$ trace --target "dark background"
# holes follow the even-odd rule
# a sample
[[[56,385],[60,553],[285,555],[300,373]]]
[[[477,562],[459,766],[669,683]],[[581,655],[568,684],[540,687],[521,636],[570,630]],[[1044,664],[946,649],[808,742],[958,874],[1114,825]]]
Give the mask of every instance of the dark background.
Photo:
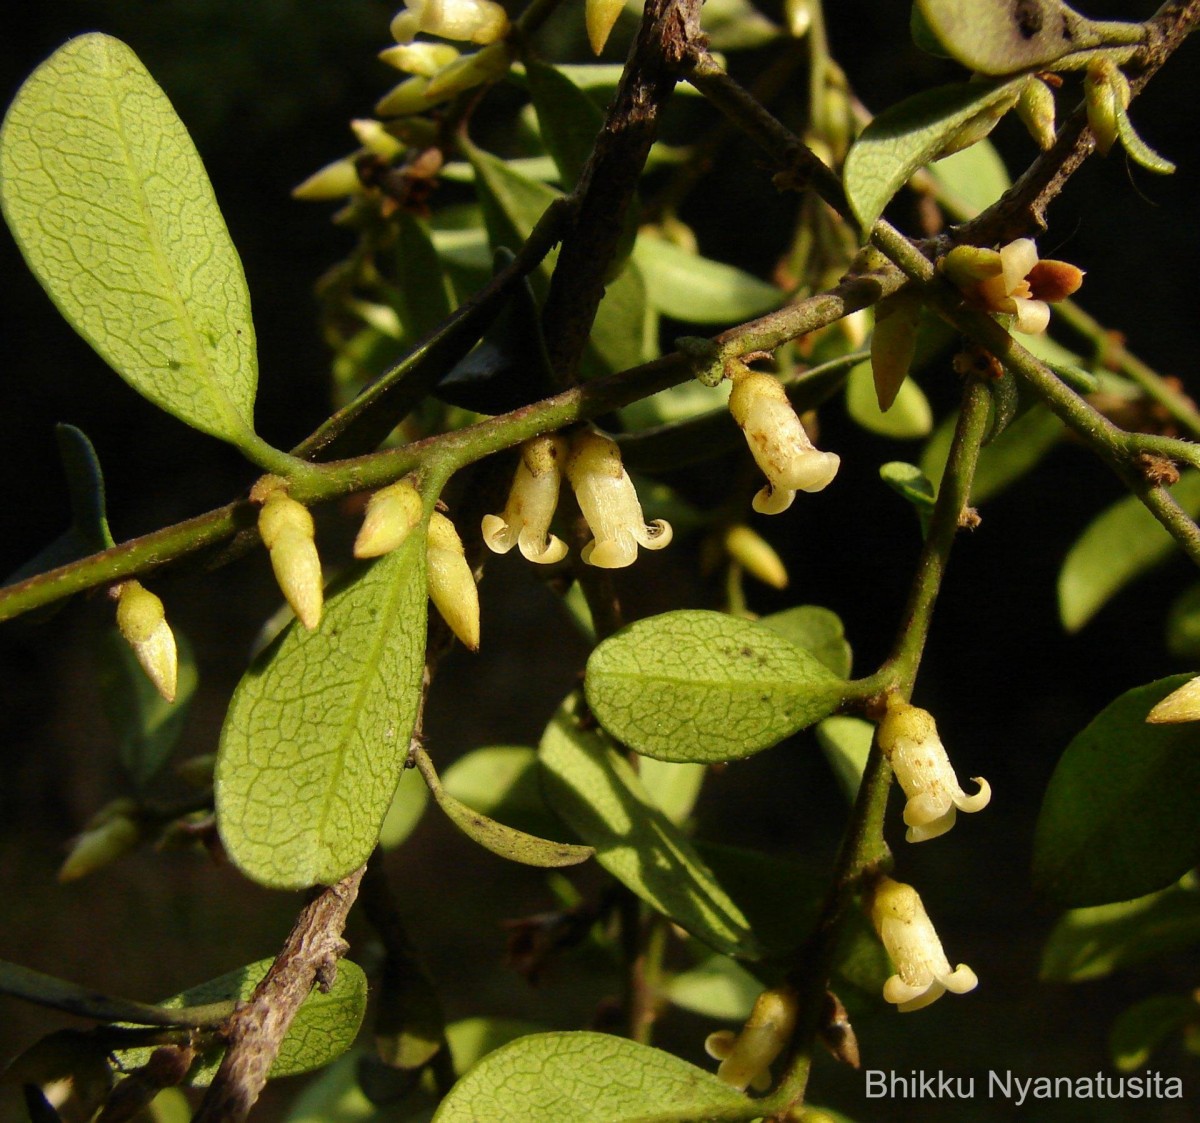
[[[987,813],[963,821],[947,842],[899,851],[899,875],[919,885],[953,962],[966,959],[982,979],[978,991],[908,1018],[880,1009],[857,1022],[866,1067],[973,1074],[1009,1068],[1021,1075],[1091,1074],[1106,1066],[1106,1032],[1115,1013],[1145,994],[1196,985],[1195,959],[1167,962],[1071,989],[1036,983],[1039,949],[1057,913],[1027,888],[1032,831],[1042,791],[1063,745],[1122,689],[1180,670],[1162,642],[1163,611],[1193,576],[1179,558],[1120,595],[1079,635],[1065,636],[1056,621],[1055,578],[1063,553],[1092,516],[1119,495],[1119,484],[1077,447],[1064,443],[1038,471],[983,507],[983,525],[957,545],[914,700],[933,710],[961,775],[986,774],[996,794]],[[128,41],[169,95],[199,146],[249,277],[260,348],[259,432],[286,448],[326,416],[328,355],[316,329],[312,282],[351,245],[320,208],[292,202],[288,190],[316,168],[355,147],[345,122],[367,114],[395,75],[373,57],[387,42],[391,5],[354,0],[69,0],[6,14],[0,37],[0,94],[6,103],[26,75],[70,35],[98,28]],[[100,805],[126,791],[99,705],[90,638],[111,619],[106,600],[83,596],[48,618],[0,628],[0,956],[116,993],[150,1000],[275,951],[301,898],[263,891],[194,855],[138,853],[82,883],[59,887],[52,879],[68,840]],[[68,510],[52,425],[69,420],[92,437],[107,475],[110,520],[118,541],[210,508],[243,491],[254,475],[235,453],[156,411],[115,378],[59,318],[4,235],[1,239],[0,479],[4,486],[0,574],[15,569],[64,527]],[[1168,180],[1128,167],[1120,152],[1088,163],[1054,206],[1042,251],[1086,268],[1085,305],[1158,369],[1196,383],[1197,142],[1197,47],[1186,45],[1134,106],[1144,138],[1180,166]],[[450,1017],[479,1013],[534,1018],[559,1029],[584,1026],[619,983],[590,962],[563,962],[536,991],[503,967],[500,920],[549,907],[542,877],[479,852],[431,814],[389,865],[415,938],[444,988]],[[823,416],[823,444],[844,459],[836,485],[777,519],[754,521],[787,558],[794,585],[787,595],[753,593],[759,612],[799,601],[825,605],[842,615],[862,675],[887,653],[919,542],[912,514],[877,482],[880,462],[917,456],[912,446],[863,435],[833,406]],[[587,656],[530,570],[510,557],[491,565],[482,589],[485,645],[477,657],[456,650],[445,663],[429,708],[429,746],[441,766],[480,744],[532,744]],[[831,855],[845,806],[810,741],[801,738],[729,770],[708,785],[699,809],[700,836],[789,854]],[[265,561],[259,555],[200,578],[156,580],[173,622],[196,646],[202,685],[179,755],[214,751],[225,706],[256,631],[277,601]],[[751,151],[733,145],[685,212],[707,253],[767,274],[789,233],[795,199],[775,196]],[[830,40],[860,97],[874,110],[957,73],[955,66],[916,54],[907,37],[907,5],[848,1],[829,5]],[[1013,1118],[1006,1104],[863,1103],[860,1077],[820,1060],[813,1095],[861,1120]],[[717,590],[695,582],[686,544],[642,559],[618,580],[644,611],[712,603]],[[1028,1119],[1189,1119],[1188,1106],[1053,1104],[1023,1111]],[[3,1000],[0,1058],[64,1020]],[[676,1012],[664,1019],[658,1041],[695,1061],[710,1025]],[[1172,1045],[1150,1063],[1200,1093],[1198,1064]],[[995,137],[1015,173],[1034,155],[1018,125],[1006,120]],[[943,409],[956,393],[951,375],[932,372],[924,388]],[[1145,18],[1150,4],[1089,5],[1088,15]],[[322,541],[345,542],[348,514],[322,512]],[[285,1082],[261,1113],[268,1120],[298,1084]],[[763,59],[741,55],[731,65],[751,76]],[[562,40],[572,35],[577,12],[550,28]],[[17,1108],[0,1097],[0,1119]]]

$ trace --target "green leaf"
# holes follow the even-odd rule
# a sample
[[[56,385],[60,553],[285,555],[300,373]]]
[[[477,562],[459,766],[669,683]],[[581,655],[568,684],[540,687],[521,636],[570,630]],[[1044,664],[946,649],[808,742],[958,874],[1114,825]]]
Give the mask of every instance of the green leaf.
[[[1069,550],[1058,577],[1058,597],[1060,616],[1064,627],[1071,632],[1079,630],[1123,587],[1169,557],[1176,548],[1174,541],[1136,496],[1127,496],[1108,508],[1093,520]],[[1170,489],[1171,495],[1191,518],[1200,516],[1200,472],[1190,470],[1183,473],[1178,483]]]
[[[1106,977],[1116,971],[1188,949],[1200,942],[1200,893],[1195,876],[1190,874],[1176,886],[1129,901],[1071,910],[1061,917],[1050,934],[1043,951],[1039,977],[1051,982],[1078,982]]]
[[[981,74],[998,75],[1045,67],[1080,51],[1136,42],[1140,28],[1134,24],[1104,24],[1085,18],[1059,0],[1023,0],[1016,4],[1004,4],[991,0],[916,0],[916,5],[931,34],[951,56],[968,68]]]
[[[881,480],[910,503],[916,510],[924,534],[936,502],[936,491],[933,484],[917,466],[906,462],[893,461],[881,465],[879,472]]]
[[[779,288],[733,266],[691,253],[669,241],[643,234],[635,243],[633,255],[645,279],[650,301],[660,313],[688,323],[724,325],[753,318],[778,307],[786,296]]]
[[[198,679],[194,656],[186,637],[176,631],[178,669],[175,701],[166,702],[144,672],[131,648],[114,627],[101,634],[97,656],[97,672],[105,714],[116,737],[119,759],[136,787],[141,788],[157,774],[175,746],[185,724]]]
[[[652,321],[648,301],[646,284],[635,261],[629,260],[616,278],[608,282],[593,323],[587,352],[581,371],[585,378],[624,370],[653,358],[655,353],[647,326]]]
[[[525,831],[555,839],[568,831],[546,803],[540,784],[540,772],[535,749],[525,746],[490,746],[472,751],[453,763],[441,777],[444,789],[450,795],[482,813]]]
[[[364,862],[375,845],[406,759],[420,697],[426,622],[425,534],[414,531],[399,549],[379,560],[327,601],[321,627],[313,633],[293,624],[245,675],[234,694],[222,733],[215,784],[218,825],[229,856],[251,878],[270,887],[291,888],[334,882]]]
[[[530,60],[526,67],[527,80],[537,115],[541,138],[558,169],[563,186],[569,190],[575,187],[604,124],[604,116],[594,102],[567,76],[556,67]]]
[[[868,361],[855,366],[848,376],[846,390],[846,406],[851,417],[863,428],[883,436],[898,439],[914,439],[927,436],[933,428],[933,416],[931,406],[918,384],[910,377],[904,379],[892,404],[886,412],[879,408],[871,365]]]
[[[1018,417],[994,440],[981,450],[971,491],[971,502],[980,504],[993,497],[1034,468],[1058,442],[1066,431],[1063,423],[1041,405],[1034,405]],[[920,468],[935,488],[940,485],[957,418],[956,413],[940,424],[923,451],[920,460]]]
[[[926,169],[938,184],[940,200],[958,221],[964,221],[974,217],[1001,197],[1012,184],[1004,163],[994,145],[986,138],[965,149],[938,160]]]
[[[1173,174],[1176,170],[1176,165],[1163,157],[1148,146],[1136,131],[1128,115],[1119,98],[1113,98],[1113,107],[1116,117],[1118,135],[1122,145],[1129,157],[1136,163],[1157,174]]]
[[[841,703],[845,684],[816,658],[763,625],[715,612],[684,609],[641,620],[610,637],[594,650],[588,662],[585,683],[588,702],[600,722],[614,737],[640,752],[660,759],[711,763],[750,756],[829,714]]]
[[[856,799],[874,735],[875,725],[858,717],[835,715],[823,720],[817,725],[815,731],[817,739],[839,783],[852,805]]]
[[[1194,585],[1178,597],[1169,608],[1166,624],[1167,643],[1172,655],[1187,662],[1200,662],[1200,585]]]
[[[1074,907],[1102,904],[1137,897],[1169,885],[1200,860],[1200,836],[1195,827],[1200,818],[1200,727],[1193,722],[1176,725],[1149,724],[1144,720],[1151,707],[1193,676],[1178,675],[1127,691],[1104,709],[1068,746],[1051,779],[1038,819],[1034,850],[1034,882],[1039,889],[1061,903]]]
[[[707,0],[703,8],[702,27],[707,37],[709,47],[715,51],[747,49],[763,46],[780,38],[784,34],[783,29],[773,23],[749,0]]]
[[[270,1078],[294,1075],[322,1067],[342,1055],[355,1040],[365,1012],[368,987],[366,977],[358,965],[346,959],[338,961],[336,979],[326,993],[315,987],[299,1009],[282,1043],[270,1071]],[[244,1001],[249,999],[274,962],[268,958],[253,963],[166,999],[160,1005],[169,1009],[200,1005],[227,1000]],[[215,1075],[224,1054],[224,1046],[218,1045],[199,1055],[185,1082],[196,1087],[206,1087]],[[153,1050],[149,1047],[116,1051],[116,1055],[126,1069],[146,1064]]]
[[[476,1123],[480,1120],[520,1119],[523,1123],[632,1123],[636,1120],[698,1120],[715,1111],[729,1112],[745,1105],[747,1119],[755,1117],[753,1102],[715,1076],[662,1051],[628,1040],[593,1031],[543,1033],[520,1038],[490,1053],[452,1088],[434,1116],[435,1123]]]
[[[429,791],[426,785],[418,779],[411,769],[406,769],[402,774],[380,830],[379,845],[386,850],[394,849],[402,844],[414,831],[422,818],[428,803]]]
[[[398,289],[402,302],[401,319],[410,338],[415,341],[434,331],[450,316],[452,309],[445,279],[429,227],[424,221],[405,209],[399,209],[389,220],[395,232],[395,241],[392,251]]]
[[[1144,1067],[1152,1053],[1168,1039],[1184,1027],[1200,1023],[1200,1007],[1195,998],[1174,994],[1163,994],[1150,997],[1123,1011],[1112,1024],[1109,1037],[1109,1046],[1114,1065],[1120,1072],[1129,1073]]]
[[[474,810],[445,791],[427,754],[419,749],[416,754],[417,764],[435,801],[455,826],[472,840],[491,852],[515,862],[539,867],[554,868],[578,864],[595,855],[592,847],[549,841],[505,825]]]
[[[844,168],[844,185],[852,208],[866,237],[891,199],[918,168],[936,158],[966,125],[983,114],[998,114],[1015,102],[1024,78],[1006,81],[965,83],[945,86],[922,92],[884,111],[869,124],[848,153]]]
[[[69,41],[36,70],[17,94],[0,131],[0,205],[29,266],[66,319],[124,380],[157,406],[195,428],[250,450],[263,444],[252,432],[257,375],[255,338],[244,274],[196,149],[166,97],[127,45],[96,32]]]
[[[797,647],[809,652],[838,677],[844,679],[850,676],[852,664],[852,650],[846,639],[842,621],[833,611],[817,605],[800,605],[760,618],[758,623],[781,635]]]
[[[713,955],[708,957],[695,968],[681,973],[672,978],[666,988],[666,995],[673,1004],[707,1018],[737,1021],[745,1021],[755,1001],[764,988],[763,983],[734,961],[726,957]]]
[[[561,707],[545,731],[539,751],[544,789],[551,805],[582,838],[595,847],[597,862],[638,896],[715,949],[731,955],[754,956],[758,946],[744,918],[680,830],[656,807],[631,767],[598,732],[582,728],[570,703]]]
[[[647,793],[656,806],[676,825],[685,824],[693,809],[708,771],[706,765],[663,761],[650,757],[639,757],[638,762],[638,775]]]

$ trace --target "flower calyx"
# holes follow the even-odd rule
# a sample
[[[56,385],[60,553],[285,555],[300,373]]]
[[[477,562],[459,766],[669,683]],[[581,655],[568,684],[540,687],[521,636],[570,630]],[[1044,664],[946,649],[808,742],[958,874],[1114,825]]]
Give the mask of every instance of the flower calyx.
[[[967,796],[961,788],[938,733],[933,716],[926,710],[910,705],[896,693],[887,698],[887,710],[878,728],[877,736],[880,749],[888,759],[902,789],[908,798],[903,817],[907,827],[906,840],[913,843],[929,840],[947,832],[955,825],[957,811],[973,813],[987,807],[991,797],[990,785],[981,777],[972,778],[980,788],[974,796]]]
[[[251,501],[260,504],[258,523],[259,534],[268,550],[277,582],[290,607],[307,630],[315,630],[319,625],[323,608],[323,586],[320,560],[316,549],[314,523],[308,509],[287,494],[282,480],[277,477],[264,477],[251,492]]]
[[[790,507],[797,491],[815,492],[824,489],[836,475],[841,460],[836,454],[816,449],[790,403],[783,387],[774,376],[753,371],[741,364],[735,364],[730,373],[733,384],[729,405],[732,416],[744,433],[751,453],[769,481],[753,499],[753,510],[763,514],[778,514]]]
[[[663,549],[671,542],[673,531],[669,523],[661,519],[647,524],[633,483],[623,465],[618,447],[615,442],[593,430],[583,430],[572,438],[565,470],[580,508],[594,538],[581,551],[582,562],[602,568],[622,568],[631,565],[636,558],[638,545],[653,550]]]
[[[1009,243],[999,250],[970,246],[957,246],[939,260],[939,270],[961,290],[969,302],[987,312],[1015,316],[1013,328],[1020,333],[1035,334],[1043,332],[1049,324],[1050,312],[1048,304],[1066,299],[1081,286],[1084,272],[1067,262],[1039,259],[1033,239],[1023,238]]]
[[[962,963],[952,970],[936,931],[917,892],[912,886],[883,876],[872,887],[866,901],[871,921],[897,971],[885,982],[882,993],[885,1000],[895,1004],[901,1013],[916,1011],[931,1004],[948,991],[957,994],[967,993],[978,985],[978,977],[968,965]]]
[[[176,641],[166,618],[162,600],[135,580],[123,582],[114,592],[117,598],[116,622],[121,635],[131,647],[140,665],[160,695],[169,703],[174,701],[177,688],[178,662]]]
[[[461,642],[472,651],[477,651],[480,643],[480,609],[478,591],[460,538],[451,520],[436,510],[430,517],[427,538],[427,575],[429,595],[448,626]]]
[[[527,560],[540,564],[553,564],[562,560],[568,552],[567,544],[552,534],[549,529],[557,506],[562,475],[562,466],[567,457],[567,443],[562,437],[553,435],[538,437],[524,443],[520,449],[520,457],[503,514],[486,514],[482,521],[482,534],[485,545],[495,553],[506,553],[516,546]]]
[[[719,1079],[741,1091],[749,1087],[757,1091],[767,1091],[771,1082],[770,1066],[789,1043],[795,1028],[798,1003],[797,993],[791,987],[782,986],[764,991],[758,997],[742,1030],[736,1034],[728,1030],[714,1032],[705,1040],[705,1048],[710,1056],[721,1061],[717,1074]]]

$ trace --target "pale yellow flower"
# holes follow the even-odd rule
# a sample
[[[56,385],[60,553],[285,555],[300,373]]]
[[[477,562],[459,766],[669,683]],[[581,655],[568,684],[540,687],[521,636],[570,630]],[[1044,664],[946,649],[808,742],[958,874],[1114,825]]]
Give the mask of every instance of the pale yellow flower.
[[[521,456],[503,514],[483,516],[482,534],[485,545],[495,553],[506,553],[516,545],[527,560],[542,564],[559,562],[568,552],[568,545],[548,531],[558,502],[562,471],[561,465],[566,456],[566,442],[559,436],[542,436],[521,445]]]

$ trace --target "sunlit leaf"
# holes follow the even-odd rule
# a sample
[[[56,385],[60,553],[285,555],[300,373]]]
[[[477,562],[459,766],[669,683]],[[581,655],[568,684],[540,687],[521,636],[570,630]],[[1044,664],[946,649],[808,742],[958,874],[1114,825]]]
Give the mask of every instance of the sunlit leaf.
[[[690,816],[708,771],[706,765],[663,761],[645,756],[638,759],[638,775],[647,793],[655,804],[676,825],[684,824]]]
[[[999,113],[1014,102],[1024,79],[994,82],[978,82],[938,87],[916,95],[884,111],[870,123],[848,153],[843,174],[847,196],[864,232],[868,234],[893,196],[920,166],[936,158],[967,124],[985,114]]]
[[[520,1038],[490,1053],[455,1085],[434,1116],[435,1123],[476,1123],[480,1120],[520,1119],[525,1123],[628,1123],[653,1119],[704,1119],[708,1113],[750,1106],[748,1099],[715,1076],[668,1053],[622,1038],[594,1032],[581,1031],[538,1034]]]
[[[694,254],[665,239],[643,235],[635,243],[634,257],[644,276],[650,301],[659,312],[685,322],[700,324],[729,324],[753,318],[779,306],[786,295],[775,286],[730,265]]]
[[[1038,819],[1034,848],[1034,882],[1038,889],[1062,904],[1077,907],[1127,900],[1168,886],[1200,860],[1200,731],[1200,723],[1148,724],[1145,719],[1149,709],[1193,676],[1179,675],[1129,690],[1109,705],[1068,745],[1051,778]]]
[[[321,627],[314,633],[293,625],[247,672],[234,695],[223,729],[215,784],[218,824],[228,855],[250,877],[268,886],[294,888],[335,881],[364,862],[375,844],[406,759],[417,712],[424,661],[426,602],[424,533],[414,532],[399,549],[379,560],[327,601]]]
[[[576,185],[604,123],[604,116],[592,100],[559,68],[531,60],[526,67],[526,74],[537,115],[542,141],[557,167],[563,186],[571,190]]]
[[[631,767],[598,732],[583,728],[569,703],[560,709],[545,731],[539,751],[544,787],[550,804],[596,852],[597,862],[644,900],[714,948],[725,953],[753,957],[758,945],[739,909],[716,880],[685,835],[656,807]]]
[[[856,799],[874,735],[875,725],[858,717],[835,715],[824,719],[816,727],[815,731],[817,739],[839,783],[851,804]]]
[[[927,170],[938,184],[942,204],[950,210],[954,218],[964,220],[974,217],[1001,197],[1011,184],[1005,164],[993,144],[985,138],[960,151],[930,164]]]
[[[831,713],[840,703],[846,685],[816,658],[760,624],[715,612],[683,610],[641,620],[615,634],[594,650],[588,662],[585,684],[589,705],[609,732],[639,752],[666,760],[712,762],[742,758],[762,750]]]
[[[378,844],[386,850],[399,846],[411,835],[422,818],[428,804],[429,790],[419,779],[413,770],[406,770],[401,777],[381,827]]]
[[[722,956],[709,956],[701,964],[672,978],[666,989],[667,996],[673,1004],[707,1018],[741,1021],[747,1017],[755,1000],[764,988],[764,984],[733,960]]]
[[[1058,594],[1060,617],[1067,631],[1078,631],[1122,588],[1170,556],[1176,547],[1170,535],[1136,497],[1128,496],[1116,502],[1092,521],[1068,552],[1058,577]],[[1170,493],[1190,517],[1200,516],[1200,472],[1186,471]]]
[[[293,1075],[324,1066],[339,1057],[353,1043],[363,1019],[367,998],[367,980],[361,968],[348,959],[338,961],[336,979],[326,992],[314,987],[299,1009],[282,1043],[270,1071],[271,1078]],[[158,1004],[170,1009],[229,1000],[243,1001],[248,1000],[273,963],[272,959],[263,959],[173,996]],[[224,1054],[224,1046],[218,1045],[200,1055],[189,1072],[187,1083],[197,1087],[206,1087],[215,1075]],[[152,1052],[151,1047],[117,1051],[117,1056],[125,1068],[144,1065]]]
[[[123,379],[157,406],[196,428],[248,449],[262,444],[252,433],[257,374],[255,337],[244,273],[195,147],[165,96],[127,45],[97,32],[70,40],[35,71],[18,92],[0,132],[0,205],[29,266],[67,320]]]
[[[831,610],[817,605],[800,605],[760,618],[758,623],[776,632],[798,647],[808,651],[837,676],[844,679],[850,676],[852,661],[852,650],[846,639],[841,619]]]
[[[862,363],[852,369],[847,380],[846,393],[847,410],[852,418],[865,429],[883,436],[898,439],[915,439],[928,435],[934,426],[931,406],[918,384],[910,376],[902,382],[894,400],[887,411],[882,411],[879,406],[870,363]]]

